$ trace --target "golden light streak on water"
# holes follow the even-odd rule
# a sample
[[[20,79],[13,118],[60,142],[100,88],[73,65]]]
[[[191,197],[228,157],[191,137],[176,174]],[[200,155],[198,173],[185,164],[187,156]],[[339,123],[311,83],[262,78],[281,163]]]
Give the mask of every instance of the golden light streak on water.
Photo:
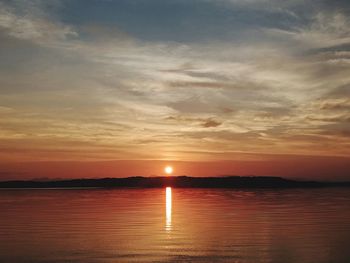
[[[172,226],[172,191],[171,187],[166,187],[166,222],[165,229],[168,231],[170,231]]]

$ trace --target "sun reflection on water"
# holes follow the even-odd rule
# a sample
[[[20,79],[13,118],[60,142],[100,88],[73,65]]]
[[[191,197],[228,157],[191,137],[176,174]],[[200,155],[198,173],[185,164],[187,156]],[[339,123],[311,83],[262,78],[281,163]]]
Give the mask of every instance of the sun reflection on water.
[[[172,191],[171,187],[166,187],[166,223],[165,228],[168,232],[169,231],[171,230],[172,222]]]

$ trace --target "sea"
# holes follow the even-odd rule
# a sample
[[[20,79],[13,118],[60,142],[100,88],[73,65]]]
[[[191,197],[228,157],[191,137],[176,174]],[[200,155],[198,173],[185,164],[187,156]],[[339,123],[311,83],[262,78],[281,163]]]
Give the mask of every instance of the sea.
[[[182,188],[165,187],[144,189],[16,189],[0,190],[0,263],[45,263],[49,262],[62,263],[179,262],[288,263],[350,263],[350,188],[292,189],[253,189],[255,190]]]

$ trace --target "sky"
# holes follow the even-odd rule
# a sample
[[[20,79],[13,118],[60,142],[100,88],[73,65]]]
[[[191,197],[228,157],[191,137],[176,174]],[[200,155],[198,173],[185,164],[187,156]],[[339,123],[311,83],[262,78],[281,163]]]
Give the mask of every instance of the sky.
[[[346,0],[133,0],[0,0],[0,180],[41,178],[113,177],[162,175],[164,165],[174,165],[174,175],[212,176],[223,175],[267,175],[320,180],[350,180],[350,2]]]

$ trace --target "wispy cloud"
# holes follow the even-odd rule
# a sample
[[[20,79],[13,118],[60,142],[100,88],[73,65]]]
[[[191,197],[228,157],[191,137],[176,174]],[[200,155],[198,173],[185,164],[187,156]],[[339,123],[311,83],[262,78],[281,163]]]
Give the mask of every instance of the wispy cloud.
[[[66,25],[57,21],[52,21],[43,13],[41,1],[18,1],[11,5],[0,3],[0,28],[8,35],[19,39],[32,41],[39,44],[48,45],[52,45],[59,44],[60,42],[72,37],[77,37],[78,35],[71,26]]]
[[[159,15],[157,31],[152,25],[138,23],[139,32],[133,27],[141,18],[117,20],[106,11],[107,17],[96,17],[87,23],[83,18],[84,13],[92,12],[81,2],[81,15],[73,18],[64,12],[70,12],[66,2],[55,2],[55,8],[48,8],[43,1],[20,1],[0,4],[0,39],[6,40],[1,43],[0,82],[0,124],[1,158],[15,159],[19,156],[24,159],[155,159],[167,159],[211,158],[231,152],[264,154],[303,154],[349,156],[349,124],[350,38],[348,14],[341,10],[327,9],[321,4],[307,16],[301,10],[306,4],[302,1],[199,1],[201,12],[177,22],[183,23],[188,37],[178,36],[170,21],[178,19],[164,7],[165,3],[159,4],[169,18],[165,25],[166,15]],[[196,23],[205,21],[206,15],[211,18],[212,30],[205,31],[206,39],[189,37],[197,32]],[[183,8],[194,3],[185,4],[179,1],[179,16],[187,14]],[[99,4],[113,9],[118,4],[106,2]],[[268,17],[282,13],[279,21]],[[136,5],[129,16],[139,14]],[[147,39],[143,32],[149,32],[155,30]],[[229,34],[224,35],[219,27]],[[169,31],[174,30],[169,38]]]

